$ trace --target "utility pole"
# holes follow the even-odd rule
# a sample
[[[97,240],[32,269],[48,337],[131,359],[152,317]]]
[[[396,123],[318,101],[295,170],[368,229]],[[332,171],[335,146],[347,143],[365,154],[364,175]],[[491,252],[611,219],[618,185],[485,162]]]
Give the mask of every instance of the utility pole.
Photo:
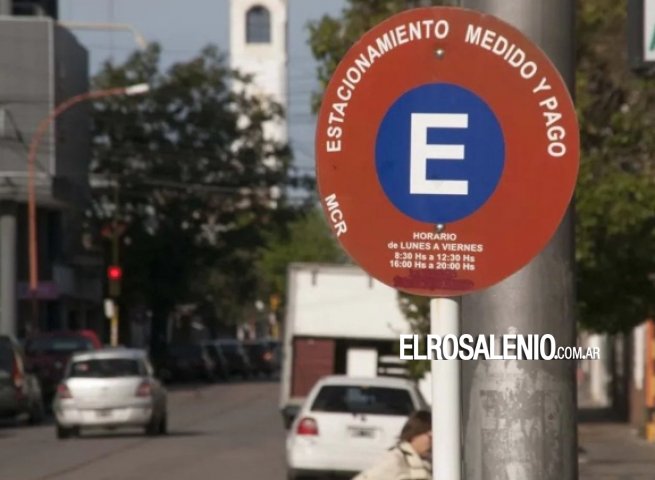
[[[119,178],[117,177],[114,183],[114,207],[112,223],[111,249],[112,267],[120,269],[119,246],[120,235],[119,228],[119,206],[120,196],[119,198],[120,189]],[[112,315],[110,321],[110,345],[115,348],[119,343],[119,306],[120,286],[121,278],[109,279],[109,294],[114,303],[112,311]]]
[[[468,480],[516,479],[525,480],[577,480],[577,443],[575,361],[478,361],[462,362],[462,426],[464,461],[464,478]],[[499,284],[480,293],[465,296],[462,303],[463,333],[482,335],[514,333],[521,334],[552,334],[560,346],[573,346],[576,342],[574,275],[574,238],[573,209],[570,207],[555,235],[546,249],[527,266]],[[574,83],[574,16],[575,2],[571,0],[551,0],[540,2],[532,0],[461,0],[460,6],[491,14],[513,25],[543,49],[558,69],[571,90]],[[511,240],[512,232],[507,231],[507,239]]]

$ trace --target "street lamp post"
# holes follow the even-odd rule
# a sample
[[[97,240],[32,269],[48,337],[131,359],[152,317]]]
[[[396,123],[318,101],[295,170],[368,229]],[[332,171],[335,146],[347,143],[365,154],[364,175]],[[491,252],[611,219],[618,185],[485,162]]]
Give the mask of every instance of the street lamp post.
[[[119,95],[133,96],[147,93],[150,88],[148,84],[142,83],[124,87],[119,87],[86,92],[72,97],[55,107],[47,116],[43,118],[32,136],[28,153],[28,238],[29,260],[29,288],[32,301],[32,328],[36,327],[38,319],[37,305],[38,271],[37,211],[36,198],[36,158],[40,144],[49,127],[56,117],[79,103],[84,101]]]

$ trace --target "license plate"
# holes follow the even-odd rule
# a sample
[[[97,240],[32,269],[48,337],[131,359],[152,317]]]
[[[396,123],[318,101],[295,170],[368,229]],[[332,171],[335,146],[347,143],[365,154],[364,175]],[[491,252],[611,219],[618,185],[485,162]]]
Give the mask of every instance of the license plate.
[[[111,417],[113,410],[111,409],[104,409],[100,410],[97,410],[96,413],[96,417],[101,418]]]
[[[349,432],[351,437],[358,438],[375,438],[375,429],[371,428],[357,427],[349,427]]]

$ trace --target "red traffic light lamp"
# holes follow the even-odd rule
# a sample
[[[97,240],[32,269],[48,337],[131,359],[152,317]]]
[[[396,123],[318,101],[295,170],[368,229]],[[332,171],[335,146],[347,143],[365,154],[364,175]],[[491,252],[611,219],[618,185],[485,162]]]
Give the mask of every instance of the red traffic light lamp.
[[[120,281],[122,278],[122,269],[120,266],[116,265],[110,265],[107,269],[107,278],[111,281]]]
[[[122,275],[122,268],[117,265],[111,265],[107,268],[108,288],[108,293],[110,297],[117,297],[120,295]]]

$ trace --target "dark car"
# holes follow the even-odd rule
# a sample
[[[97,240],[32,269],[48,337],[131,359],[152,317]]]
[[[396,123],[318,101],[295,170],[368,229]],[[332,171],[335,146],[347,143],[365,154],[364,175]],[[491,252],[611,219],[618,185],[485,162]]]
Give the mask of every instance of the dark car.
[[[228,379],[230,373],[229,368],[228,362],[226,358],[220,345],[212,342],[206,342],[203,344],[207,349],[209,356],[213,360],[215,368],[215,374],[217,378],[224,380]]]
[[[37,423],[43,420],[44,414],[44,405],[38,378],[34,375],[27,371],[25,359],[21,347],[9,336],[0,336],[0,417],[11,417],[21,414],[27,414],[30,423]]]
[[[216,366],[206,345],[198,344],[172,344],[167,347],[162,367],[161,366],[160,373],[163,379],[167,381],[179,381],[198,380],[213,381],[216,377]]]
[[[244,378],[249,378],[253,373],[253,368],[246,352],[241,342],[235,339],[222,339],[212,342],[220,347],[226,360],[229,375],[238,375]]]
[[[25,351],[29,368],[33,371],[40,381],[41,387],[46,405],[53,398],[57,387],[63,377],[64,371],[69,359],[74,353],[95,350],[102,347],[93,332],[85,331],[75,331],[47,332],[36,334],[25,341]]]
[[[253,372],[264,374],[268,376],[272,376],[278,372],[280,367],[279,356],[279,342],[270,340],[256,340],[245,342],[243,345],[252,366]]]

